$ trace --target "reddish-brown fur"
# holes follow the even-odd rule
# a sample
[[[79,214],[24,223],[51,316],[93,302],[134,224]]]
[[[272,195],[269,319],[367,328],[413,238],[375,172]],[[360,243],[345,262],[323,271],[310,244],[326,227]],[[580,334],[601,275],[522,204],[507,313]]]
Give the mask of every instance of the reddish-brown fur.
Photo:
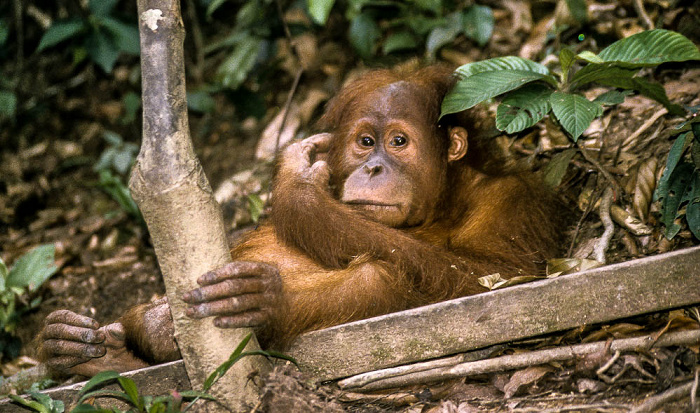
[[[234,263],[201,277],[202,288],[186,294],[184,300],[190,304],[190,317],[215,316],[215,324],[226,327],[254,326],[263,344],[280,348],[302,332],[485,291],[477,284],[477,277],[497,272],[507,277],[522,274],[538,274],[545,259],[556,255],[562,240],[561,208],[556,198],[528,173],[488,172],[486,166],[495,163],[476,136],[480,125],[466,114],[439,119],[441,101],[454,83],[451,70],[437,66],[411,72],[372,71],[344,88],[330,103],[318,126],[325,133],[288,147],[281,156],[274,181],[271,219],[250,233],[231,251]],[[97,323],[69,312],[54,314],[41,337],[44,357],[56,368],[82,374],[91,373],[102,364],[93,360],[111,352],[100,344],[108,325],[99,329]],[[126,335],[126,347],[150,361],[166,361],[176,355],[166,303],[134,308],[119,321]]]

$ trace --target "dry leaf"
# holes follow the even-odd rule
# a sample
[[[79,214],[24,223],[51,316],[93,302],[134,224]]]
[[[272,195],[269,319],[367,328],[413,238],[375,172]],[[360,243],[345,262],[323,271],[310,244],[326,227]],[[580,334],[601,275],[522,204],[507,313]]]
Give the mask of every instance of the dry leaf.
[[[509,382],[504,387],[505,398],[511,398],[524,386],[536,383],[540,379],[553,370],[551,366],[532,366],[534,367],[529,367],[523,370],[517,371],[512,375]]]
[[[642,222],[646,222],[648,217],[649,209],[652,201],[653,193],[656,187],[656,172],[658,163],[656,157],[650,157],[640,163],[637,174],[633,197],[633,208],[636,215],[640,218]]]

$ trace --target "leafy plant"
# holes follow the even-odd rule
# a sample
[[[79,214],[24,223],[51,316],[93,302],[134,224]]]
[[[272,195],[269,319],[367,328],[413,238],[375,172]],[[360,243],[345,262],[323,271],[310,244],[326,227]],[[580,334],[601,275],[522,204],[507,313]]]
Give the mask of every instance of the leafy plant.
[[[65,410],[65,406],[62,401],[53,399],[49,396],[35,391],[28,392],[33,400],[28,400],[16,395],[9,395],[9,398],[15,402],[21,405],[40,413],[63,413]]]
[[[199,399],[215,400],[215,398],[207,393],[216,382],[241,358],[254,355],[284,359],[297,364],[293,358],[277,352],[260,350],[250,351],[243,351],[252,337],[252,334],[247,334],[232,353],[227,361],[223,363],[208,376],[204,383],[202,391],[186,391],[180,392],[174,391],[168,396],[152,396],[140,394],[134,381],[114,371],[104,371],[99,373],[87,382],[80,392],[80,397],[75,408],[70,411],[74,413],[119,412],[116,408],[103,408],[96,404],[83,403],[88,399],[111,398],[119,400],[132,407],[128,412],[159,413],[170,413],[188,411]],[[15,402],[41,413],[62,413],[64,409],[63,402],[52,400],[49,396],[36,392],[29,392],[34,400],[26,400],[17,396],[10,396]],[[109,390],[104,387],[115,382],[118,384],[121,390]],[[181,405],[183,401],[191,401],[185,406]]]
[[[654,193],[654,200],[659,200],[661,204],[661,219],[665,227],[665,237],[672,240],[681,228],[680,222],[684,217],[690,230],[696,238],[700,239],[700,120],[696,119],[681,126],[680,133],[672,146],[668,156],[665,169]]]
[[[637,75],[642,68],[653,67],[666,62],[679,62],[691,60],[700,60],[700,51],[692,42],[680,34],[665,30],[651,30],[617,41],[603,50],[597,55],[591,52],[576,53],[564,48],[559,54],[560,73],[554,73],[544,66],[527,59],[511,56],[496,58],[464,65],[456,70],[459,81],[442,103],[442,116],[471,108],[481,102],[504,95],[497,109],[496,126],[501,130],[511,133],[516,133],[534,125],[551,112],[564,130],[575,142],[595,118],[603,113],[603,105],[620,103],[626,94],[616,91],[610,91],[591,101],[577,92],[592,83],[625,90],[633,90],[660,102],[673,114],[684,114],[682,108],[670,102],[661,85],[648,81]],[[579,61],[585,65],[579,70],[573,70],[575,65]]]
[[[417,49],[425,44],[427,57],[433,58],[439,49],[462,34],[475,41],[481,46],[485,45],[491,37],[494,25],[494,19],[492,11],[489,7],[476,5],[450,12],[445,11],[453,4],[443,0],[416,0],[407,2],[387,0],[348,0],[345,15],[350,22],[348,37],[355,50],[364,58],[370,58],[376,54],[381,43],[381,52],[386,55],[396,52]],[[336,3],[336,0],[307,0],[308,12],[316,24],[325,25],[331,10]]]
[[[88,5],[88,17],[72,17],[55,21],[42,36],[38,48],[39,52],[64,42],[70,39],[77,39],[79,45],[74,51],[74,61],[79,62],[87,56],[107,73],[111,72],[120,54],[125,53],[133,55],[138,55],[140,51],[138,29],[135,25],[126,23],[112,16],[118,0],[89,0]]]
[[[143,221],[140,211],[136,203],[131,196],[128,188],[120,176],[126,176],[134,162],[140,146],[130,142],[124,142],[121,136],[111,131],[104,131],[103,138],[108,142],[108,146],[101,155],[94,169],[99,175],[99,186],[108,194],[129,214],[141,222]]]
[[[58,269],[54,264],[55,247],[49,244],[37,247],[25,254],[16,261],[9,271],[4,262],[0,259],[0,355],[11,359],[16,358],[19,354],[21,343],[15,335],[16,328],[22,315],[38,306],[41,301],[41,297],[32,297],[43,283],[53,275]]]

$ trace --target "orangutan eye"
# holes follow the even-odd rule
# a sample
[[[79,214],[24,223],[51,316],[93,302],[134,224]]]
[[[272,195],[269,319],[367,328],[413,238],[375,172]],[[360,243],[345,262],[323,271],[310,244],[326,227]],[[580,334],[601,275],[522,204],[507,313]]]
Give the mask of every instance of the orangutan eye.
[[[368,147],[372,147],[376,144],[375,143],[374,139],[368,136],[364,136],[360,138],[359,142],[361,146]]]
[[[390,145],[395,147],[399,147],[403,146],[407,143],[407,139],[404,137],[399,135],[394,137],[393,137],[391,141],[390,140]]]

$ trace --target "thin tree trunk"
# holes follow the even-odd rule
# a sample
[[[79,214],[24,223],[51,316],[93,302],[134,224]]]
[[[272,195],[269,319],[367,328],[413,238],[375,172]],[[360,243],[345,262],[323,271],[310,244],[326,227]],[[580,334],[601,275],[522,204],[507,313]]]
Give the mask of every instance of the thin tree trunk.
[[[130,187],[148,226],[165,283],[175,327],[175,335],[193,388],[200,389],[207,376],[227,358],[240,341],[251,331],[247,329],[221,329],[214,327],[211,319],[191,320],[186,317],[181,297],[183,293],[196,287],[196,278],[209,270],[222,266],[231,261],[220,209],[213,196],[211,188],[195,155],[190,137],[187,113],[183,51],[184,30],[178,0],[138,0],[139,26],[141,41],[143,117],[143,141],[130,182]],[[217,384],[210,392],[233,411],[245,411],[257,403],[259,392],[251,375],[268,367],[263,357],[247,357],[238,362]],[[246,350],[259,349],[257,341],[252,339]]]

